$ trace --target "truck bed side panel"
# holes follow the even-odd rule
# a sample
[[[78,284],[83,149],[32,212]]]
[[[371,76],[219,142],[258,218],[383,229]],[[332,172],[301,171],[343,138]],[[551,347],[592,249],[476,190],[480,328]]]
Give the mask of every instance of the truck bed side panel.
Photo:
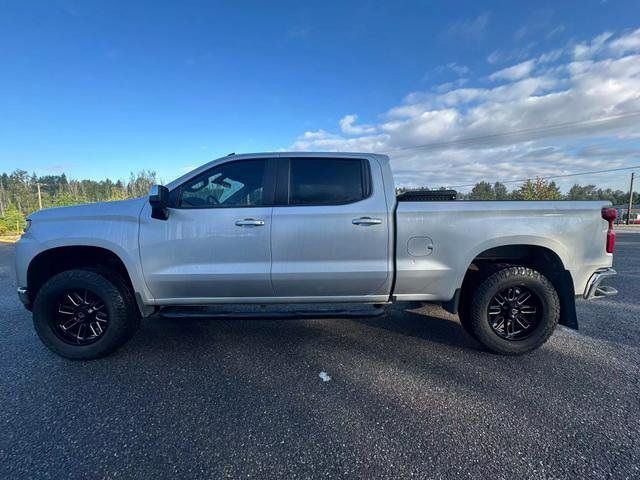
[[[495,201],[485,202],[450,201],[446,202],[398,202],[396,225],[397,231],[397,264],[395,294],[399,300],[450,300],[461,285],[466,272],[475,257],[488,249],[505,245],[534,245],[548,248],[557,254],[572,276],[576,293],[583,292],[590,276],[598,268],[612,266],[612,255],[605,252],[607,224],[601,217],[600,210],[609,202],[525,202],[513,201],[505,202]]]

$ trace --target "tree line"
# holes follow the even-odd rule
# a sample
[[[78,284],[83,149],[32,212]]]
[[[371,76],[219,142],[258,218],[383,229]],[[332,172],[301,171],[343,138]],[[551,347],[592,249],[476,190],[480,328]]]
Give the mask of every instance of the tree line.
[[[603,189],[591,184],[587,185],[574,184],[566,194],[562,193],[560,189],[555,182],[546,180],[542,178],[528,179],[517,188],[509,191],[505,184],[499,182],[491,183],[484,181],[476,183],[469,193],[457,193],[457,200],[606,200],[611,201],[613,205],[624,205],[628,204],[629,193],[618,189],[614,190],[610,188]],[[398,192],[408,191],[406,188],[399,188]],[[636,191],[634,198],[638,195]],[[446,189],[442,187],[438,189]]]
[[[78,180],[68,179],[65,174],[40,176],[29,174],[23,170],[16,170],[10,174],[4,173],[0,176],[0,235],[19,234],[24,229],[26,216],[38,209],[102,201],[120,200],[148,195],[149,187],[157,182],[156,172],[150,171],[142,171],[136,174],[131,173],[128,180]],[[609,200],[615,205],[628,203],[628,191],[597,188],[595,185],[575,185],[564,195],[555,183],[539,178],[525,181],[516,189],[509,191],[505,184],[499,182],[491,183],[483,181],[476,184],[469,193],[458,193],[458,199],[463,200]],[[398,192],[406,191],[406,188],[397,188]]]
[[[128,180],[80,180],[68,179],[65,174],[40,176],[21,170],[16,170],[10,174],[4,173],[0,176],[0,235],[8,235],[21,233],[26,223],[26,217],[31,213],[41,208],[55,207],[102,201],[120,200],[147,195],[151,185],[157,182],[155,171],[142,171],[136,174],[131,173]]]

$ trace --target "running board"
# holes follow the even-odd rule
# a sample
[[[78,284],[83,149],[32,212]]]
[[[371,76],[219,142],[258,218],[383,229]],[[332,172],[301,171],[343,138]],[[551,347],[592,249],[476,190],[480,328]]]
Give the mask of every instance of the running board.
[[[287,309],[283,310],[281,305],[276,305],[280,309],[269,308],[269,306],[251,306],[221,309],[220,306],[185,306],[165,307],[161,309],[159,314],[161,317],[174,319],[178,318],[243,319],[316,319],[339,318],[367,318],[383,316],[388,312],[384,306],[376,307],[369,307],[334,309],[321,308],[315,309],[299,309],[292,305]]]

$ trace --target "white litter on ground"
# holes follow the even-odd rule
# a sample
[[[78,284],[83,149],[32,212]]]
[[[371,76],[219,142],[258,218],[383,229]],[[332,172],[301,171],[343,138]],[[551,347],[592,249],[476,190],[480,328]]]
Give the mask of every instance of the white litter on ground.
[[[323,371],[319,373],[319,377],[321,378],[323,382],[327,382],[331,380],[331,377],[325,372]]]

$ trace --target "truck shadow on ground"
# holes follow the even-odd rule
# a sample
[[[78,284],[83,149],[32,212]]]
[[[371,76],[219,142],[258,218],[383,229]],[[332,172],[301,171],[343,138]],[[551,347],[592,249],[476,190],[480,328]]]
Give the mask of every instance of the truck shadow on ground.
[[[384,337],[384,332],[440,345],[458,350],[463,349],[483,351],[482,346],[466,334],[455,317],[443,312],[421,312],[395,307],[385,314],[376,317],[352,318],[346,319],[338,317],[313,320],[260,318],[245,319],[225,318],[167,318],[160,316],[154,316],[143,322],[142,330],[133,340],[131,348],[152,347],[147,342],[150,338],[154,348],[162,348],[162,342],[171,345],[184,342],[192,347],[207,341],[215,342],[217,337],[244,337],[244,342],[262,341],[278,343],[313,342],[326,342],[328,337],[355,337],[377,331],[376,335]]]
[[[457,348],[482,350],[481,345],[465,333],[457,319],[442,311],[442,314],[431,307],[427,312],[414,311],[410,309],[392,309],[387,315],[378,317],[354,320],[360,324],[402,335]]]

